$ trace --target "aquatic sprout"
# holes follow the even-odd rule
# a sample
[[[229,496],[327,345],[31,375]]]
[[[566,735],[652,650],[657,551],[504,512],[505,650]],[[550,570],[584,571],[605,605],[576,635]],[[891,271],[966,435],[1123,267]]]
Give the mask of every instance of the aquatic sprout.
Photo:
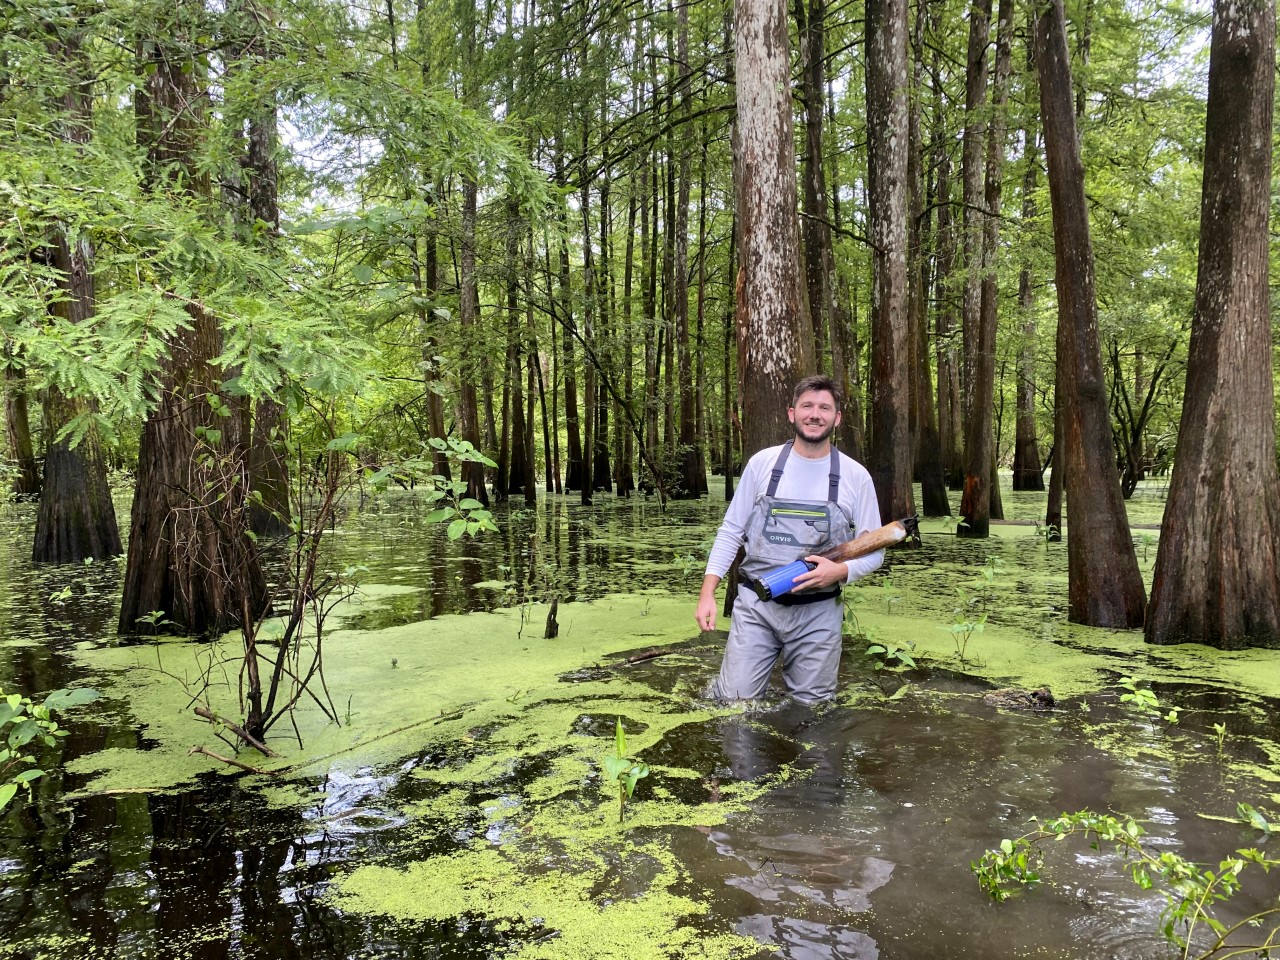
[[[1280,865],[1280,859],[1269,858],[1255,848],[1241,848],[1221,860],[1216,870],[1188,860],[1161,845],[1144,843],[1145,828],[1132,817],[1100,814],[1085,810],[1043,821],[1033,817],[1034,829],[1019,837],[1002,839],[998,849],[989,850],[970,865],[982,889],[998,902],[1008,898],[1010,885],[1029,887],[1039,884],[1044,859],[1040,845],[1049,840],[1060,841],[1075,835],[1090,840],[1094,849],[1109,843],[1125,861],[1132,880],[1145,891],[1159,885],[1167,903],[1161,918],[1161,933],[1181,950],[1183,960],[1205,960],[1220,955],[1239,956],[1254,952],[1266,954],[1280,942],[1280,906],[1270,907],[1229,925],[1216,917],[1217,910],[1240,890],[1240,875],[1250,863],[1267,872]],[[1250,804],[1237,804],[1238,821],[1261,831],[1266,837],[1278,828]],[[1260,944],[1242,945],[1232,939],[1265,923],[1272,925]],[[1215,937],[1207,950],[1192,954],[1193,939],[1198,929],[1206,926]]]
[[[1123,677],[1119,682],[1120,686],[1129,692],[1120,696],[1119,700],[1133,711],[1146,719],[1155,720],[1163,719],[1170,724],[1178,724],[1180,708],[1173,706],[1166,713],[1156,694],[1148,687],[1139,687],[1140,680],[1133,677]]]
[[[647,764],[632,761],[626,757],[625,735],[620,716],[616,721],[616,734],[615,738],[616,754],[604,757],[603,766],[608,780],[617,782],[619,792],[619,823],[623,822],[627,802],[633,795],[638,780],[648,775],[649,769]]]

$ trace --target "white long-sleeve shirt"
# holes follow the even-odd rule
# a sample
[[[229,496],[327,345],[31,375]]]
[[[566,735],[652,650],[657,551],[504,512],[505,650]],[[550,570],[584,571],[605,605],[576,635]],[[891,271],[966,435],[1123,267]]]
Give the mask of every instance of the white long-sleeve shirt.
[[[766,493],[774,464],[781,449],[780,445],[759,451],[747,463],[713,544],[705,572],[723,579],[745,540],[745,529],[758,497]],[[838,502],[852,519],[854,536],[882,526],[878,503],[870,473],[860,464],[841,452]],[[829,487],[829,458],[807,459],[793,450],[788,458],[774,497],[790,500],[827,501]],[[850,583],[876,570],[883,562],[884,554],[882,550],[847,562],[849,570],[846,582]]]

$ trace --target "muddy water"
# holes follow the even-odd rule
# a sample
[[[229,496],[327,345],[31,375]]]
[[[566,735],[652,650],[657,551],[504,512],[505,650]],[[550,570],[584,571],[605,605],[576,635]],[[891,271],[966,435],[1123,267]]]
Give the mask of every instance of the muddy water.
[[[1045,545],[1029,527],[981,544],[927,536],[925,551],[895,558],[882,579],[849,599],[857,630],[897,642],[919,641],[922,667],[899,677],[872,676],[860,641],[849,642],[838,705],[816,712],[781,703],[690,718],[649,743],[640,723],[627,722],[653,773],[640,782],[631,827],[600,843],[587,902],[604,910],[644,899],[659,888],[664,850],[675,857],[670,891],[697,906],[678,915],[680,947],[651,942],[635,932],[619,942],[585,946],[545,915],[464,909],[451,917],[424,916],[404,907],[368,909],[332,896],[335,884],[364,864],[384,867],[410,887],[417,867],[490,850],[512,858],[513,872],[489,881],[500,887],[518,883],[564,859],[565,837],[538,837],[537,810],[555,770],[581,744],[610,744],[613,716],[574,685],[602,682],[638,715],[700,710],[699,687],[717,668],[721,637],[686,640],[674,654],[610,672],[588,662],[562,675],[558,699],[582,711],[548,741],[522,731],[514,754],[501,726],[475,728],[367,768],[335,768],[292,784],[303,801],[281,805],[261,782],[212,773],[168,791],[93,793],[66,801],[92,778],[56,766],[107,748],[159,749],[118,698],[73,722],[36,801],[0,818],[0,957],[550,957],[781,956],[786,958],[1165,958],[1171,954],[1157,933],[1163,899],[1128,880],[1115,854],[1071,840],[1051,847],[1042,888],[998,906],[982,894],[967,867],[985,849],[1018,834],[1030,817],[1089,807],[1142,817],[1157,844],[1212,863],[1233,849],[1262,842],[1255,831],[1204,816],[1233,814],[1236,801],[1274,806],[1275,705],[1263,683],[1246,692],[1193,676],[1155,685],[1164,703],[1185,709],[1177,726],[1132,714],[1117,698],[1120,669],[1153,678],[1169,675],[1130,641],[1099,668],[1090,682],[1044,714],[1004,710],[983,700],[994,679],[948,656],[943,628],[955,616],[956,588],[982,590],[981,568],[996,557],[990,596],[982,602],[993,632],[1003,631],[1074,654],[1110,641],[1062,622],[1065,550]],[[697,553],[712,531],[718,504],[678,506],[662,514],[651,502],[542,510],[502,517],[503,535],[470,545],[448,545],[407,496],[353,513],[335,538],[340,563],[367,566],[366,582],[402,588],[346,621],[359,635],[458,611],[477,612],[558,596],[565,603],[642,590],[686,593],[690,603],[700,575],[679,557]],[[74,648],[110,639],[118,571],[112,565],[54,572],[32,570],[22,559],[33,518],[19,507],[1,517],[8,581],[0,585],[0,683],[33,693],[89,678]],[[609,810],[594,772],[556,789],[575,811]],[[710,807],[721,797],[760,784],[754,797],[721,813],[684,819],[651,810]],[[1248,882],[1226,918],[1275,902],[1276,881]],[[995,636],[974,638],[973,660],[996,664]],[[511,755],[456,784],[442,776],[480,766],[487,753]],[[1006,509],[1034,516],[1033,499],[1006,496]],[[418,900],[452,897],[440,884],[414,891]],[[743,939],[732,949],[716,946],[727,933]],[[1211,724],[1228,728],[1221,751]]]

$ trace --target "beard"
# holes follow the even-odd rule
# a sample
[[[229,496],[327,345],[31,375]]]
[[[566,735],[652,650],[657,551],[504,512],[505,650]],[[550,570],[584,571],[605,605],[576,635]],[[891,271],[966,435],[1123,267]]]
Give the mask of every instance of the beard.
[[[792,424],[795,437],[808,443],[819,444],[829,440],[833,435],[837,426],[834,421],[824,428],[820,426],[807,426],[798,421]]]

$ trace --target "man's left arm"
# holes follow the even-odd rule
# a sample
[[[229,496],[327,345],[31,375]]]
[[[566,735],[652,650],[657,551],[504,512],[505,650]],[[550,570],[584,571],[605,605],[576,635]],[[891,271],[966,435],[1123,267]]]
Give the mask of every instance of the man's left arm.
[[[880,515],[878,500],[874,486],[869,474],[862,471],[853,483],[854,493],[852,511],[857,535],[879,528],[883,522]],[[849,572],[844,583],[851,583],[873,572],[882,565],[885,554],[885,550],[880,550],[866,556],[845,562]]]

